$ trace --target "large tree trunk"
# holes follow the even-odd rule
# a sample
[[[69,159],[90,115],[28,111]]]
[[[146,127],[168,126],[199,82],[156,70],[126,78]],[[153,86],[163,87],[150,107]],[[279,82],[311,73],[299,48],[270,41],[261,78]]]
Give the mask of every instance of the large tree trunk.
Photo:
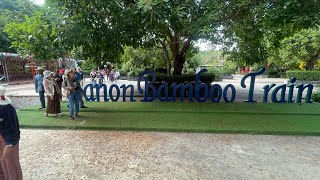
[[[167,70],[167,74],[169,75],[171,70],[171,65],[169,57],[168,50],[167,50],[165,42],[161,42],[162,46],[162,51],[166,65]]]
[[[180,50],[179,51],[179,46],[180,40],[179,42],[179,37],[175,36],[170,38],[170,47],[174,60],[174,70],[173,75],[181,75],[182,73],[183,66],[185,62],[185,59],[186,53],[190,46],[191,42],[191,37],[190,37],[185,41],[182,49]]]
[[[174,70],[173,75],[180,75],[182,74],[183,66],[185,61],[185,57],[183,57],[179,54],[178,53],[176,57],[174,57]]]

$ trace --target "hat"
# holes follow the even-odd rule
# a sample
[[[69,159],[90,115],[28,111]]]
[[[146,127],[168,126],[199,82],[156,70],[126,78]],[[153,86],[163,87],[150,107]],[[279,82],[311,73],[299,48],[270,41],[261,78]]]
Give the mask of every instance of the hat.
[[[38,66],[36,70],[39,71],[44,71],[44,69],[43,68],[39,66],[39,68]]]
[[[6,105],[11,104],[11,100],[6,96],[4,95],[6,90],[3,86],[0,86],[0,105]]]
[[[65,76],[68,77],[68,74],[72,73],[76,73],[76,71],[75,70],[71,68],[72,69],[66,69],[65,72]]]
[[[48,70],[46,70],[46,72],[45,70],[43,74],[45,79],[46,79],[51,75],[54,73]]]

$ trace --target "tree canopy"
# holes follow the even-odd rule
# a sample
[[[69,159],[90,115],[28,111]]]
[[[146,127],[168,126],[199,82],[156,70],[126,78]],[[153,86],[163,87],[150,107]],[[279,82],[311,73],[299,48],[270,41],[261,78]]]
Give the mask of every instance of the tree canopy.
[[[161,49],[167,68],[167,72],[170,72],[171,62],[173,62],[174,74],[181,74],[187,55],[193,47],[195,41],[202,39],[209,40],[213,43],[222,45],[224,52],[228,54],[228,58],[242,64],[252,65],[257,62],[264,63],[268,60],[276,57],[280,57],[281,43],[287,44],[285,39],[304,29],[314,28],[320,24],[320,3],[316,0],[303,1],[299,0],[188,0],[115,0],[111,1],[99,0],[49,0],[40,9],[28,1],[6,0],[9,9],[25,9],[21,6],[14,4],[18,2],[22,4],[28,2],[31,9],[37,9],[36,13],[31,10],[29,14],[23,10],[23,15],[12,23],[2,20],[7,16],[0,14],[0,31],[1,24],[7,24],[6,31],[13,41],[12,45],[23,52],[32,54],[44,60],[52,58],[64,57],[74,53],[99,64],[103,62],[114,62],[121,61],[121,55],[125,52],[124,47],[137,48],[135,52],[147,53],[138,48],[147,48],[151,52],[156,48]],[[8,44],[10,40],[7,35],[1,31],[0,39],[8,50]],[[196,61],[189,61],[189,65],[196,65]]]
[[[320,24],[320,4],[318,0],[310,0],[306,1],[302,0],[262,0],[258,1],[248,0],[240,0],[236,1],[221,1],[218,8],[221,10],[222,20],[221,42],[224,44],[224,50],[228,52],[231,56],[228,56],[233,60],[242,62],[250,65],[256,62],[265,62],[272,51],[279,48],[281,41],[286,37],[290,36],[303,29],[313,28]]]
[[[11,41],[8,35],[4,30],[5,25],[12,22],[20,22],[24,21],[25,14],[26,15],[31,15],[39,8],[34,4],[32,3],[28,0],[1,0],[0,3],[0,52],[16,52],[16,48],[10,48],[11,44]]]
[[[294,62],[288,62],[293,63],[299,63],[299,61],[302,61],[306,63],[306,67],[304,67],[308,70],[313,69],[316,64],[316,63],[320,58],[320,30],[318,29],[307,29],[299,32],[290,37],[286,38],[282,41],[281,46],[280,55],[283,60],[290,60]],[[286,62],[283,63],[286,64]]]
[[[104,58],[114,60],[123,52],[122,46],[126,45],[130,45],[134,47],[143,46],[157,45],[170,51],[174,60],[174,74],[181,74],[187,51],[192,46],[192,42],[201,38],[206,38],[214,35],[216,29],[215,18],[215,11],[208,11],[213,8],[211,1],[205,0],[201,1],[189,0],[166,1],[166,0],[110,1],[97,0],[87,1],[78,0],[72,1],[66,1],[58,0],[59,7],[65,7],[66,11],[64,11],[67,16],[75,18],[73,20],[80,24],[83,29],[86,33],[82,33],[87,37],[81,37],[84,42],[79,42],[82,46],[85,53],[98,60]]]

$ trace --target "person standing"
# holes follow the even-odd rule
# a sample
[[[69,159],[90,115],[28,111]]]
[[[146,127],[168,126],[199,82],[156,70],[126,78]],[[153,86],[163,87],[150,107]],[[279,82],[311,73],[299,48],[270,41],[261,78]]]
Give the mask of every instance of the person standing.
[[[90,72],[90,80],[94,87],[96,84],[96,80],[97,74],[95,69],[91,69],[93,70]]]
[[[99,82],[99,86],[101,84],[103,84],[104,76],[103,70],[101,68],[98,73]]]
[[[114,78],[115,84],[117,84],[117,80],[120,75],[119,70],[118,72],[115,68],[114,71]]]
[[[34,79],[35,85],[35,89],[36,93],[39,93],[39,95],[41,106],[39,109],[40,110],[45,108],[45,101],[44,92],[45,94],[43,83],[43,77],[44,79],[43,73],[44,69],[42,67],[38,67],[37,70],[38,73],[35,77],[35,81]]]
[[[44,87],[47,97],[47,104],[48,102],[47,109],[45,115],[46,117],[50,112],[50,114],[54,114],[58,117],[62,116],[58,113],[61,113],[60,100],[61,95],[61,91],[57,83],[53,77],[53,75],[54,73],[48,70],[46,71],[44,71],[44,78],[43,83]]]
[[[114,68],[112,68],[109,74],[109,79],[113,85],[114,79],[114,72],[115,74]]]
[[[62,92],[62,87],[63,79],[63,75],[59,73],[61,72],[58,70],[57,69],[53,75],[54,80],[56,81],[59,88],[60,92]],[[60,93],[60,101],[62,101],[62,93]]]
[[[84,105],[83,96],[83,91],[82,93],[83,83],[84,77],[82,69],[79,67],[78,66],[76,73],[76,79],[79,81],[80,85],[81,88],[78,90],[80,103],[80,108],[88,108]]]
[[[68,104],[70,120],[74,120],[74,117],[79,115],[79,95],[78,88],[82,88],[80,87],[80,83],[77,83],[75,76],[75,70],[73,69],[69,70],[67,70],[65,71],[66,75],[66,88],[69,92],[67,96],[68,98]]]
[[[15,109],[11,104],[11,100],[6,96],[4,95],[5,91],[5,87],[0,87],[0,135],[1,133],[0,140],[0,159],[1,157],[0,165],[1,163],[0,170],[0,179],[11,180],[22,180],[22,173],[20,164],[19,159],[19,146],[20,134],[18,118]]]

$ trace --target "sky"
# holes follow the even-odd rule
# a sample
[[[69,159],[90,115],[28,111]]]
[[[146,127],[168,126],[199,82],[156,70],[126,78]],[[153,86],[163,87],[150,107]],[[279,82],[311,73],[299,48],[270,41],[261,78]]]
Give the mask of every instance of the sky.
[[[44,4],[44,1],[46,0],[33,0],[36,4],[40,5]]]

